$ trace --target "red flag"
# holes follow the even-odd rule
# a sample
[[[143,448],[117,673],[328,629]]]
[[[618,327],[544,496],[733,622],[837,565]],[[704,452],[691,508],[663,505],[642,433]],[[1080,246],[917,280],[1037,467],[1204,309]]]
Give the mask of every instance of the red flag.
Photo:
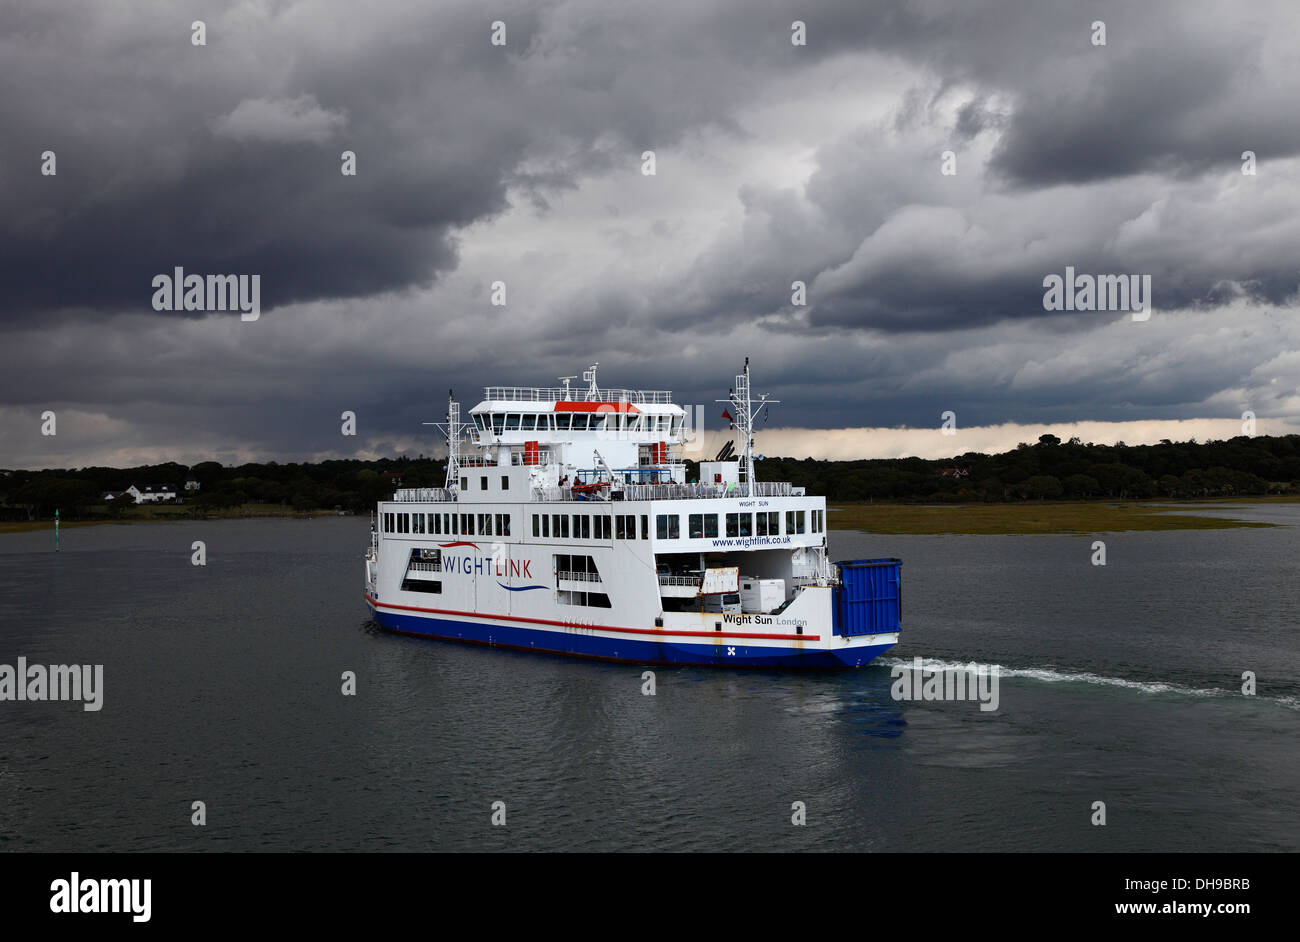
[[[733,418],[725,408],[722,412],[721,417],[728,420],[729,422],[734,420]]]

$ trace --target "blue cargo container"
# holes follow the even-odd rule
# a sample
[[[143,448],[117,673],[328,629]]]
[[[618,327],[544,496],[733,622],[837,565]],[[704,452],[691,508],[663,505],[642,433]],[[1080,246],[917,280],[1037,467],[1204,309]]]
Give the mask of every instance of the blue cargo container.
[[[834,588],[833,609],[833,630],[836,635],[851,636],[894,633],[901,630],[901,560],[893,558],[837,562],[841,583]]]

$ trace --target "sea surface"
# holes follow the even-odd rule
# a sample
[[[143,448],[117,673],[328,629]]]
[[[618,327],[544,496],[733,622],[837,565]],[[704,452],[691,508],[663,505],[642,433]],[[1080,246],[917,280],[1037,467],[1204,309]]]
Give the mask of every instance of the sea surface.
[[[1280,528],[1057,536],[887,536],[831,531],[834,558],[903,557],[904,627],[901,645],[864,670],[804,673],[656,667],[656,695],[644,696],[641,666],[604,664],[389,635],[372,626],[362,596],[365,518],[185,522],[64,529],[58,554],[49,533],[0,535],[0,664],[103,664],[103,709],[88,713],[75,703],[0,702],[0,851],[696,850],[1007,851],[1300,851],[1300,504],[1232,511]],[[935,665],[998,665],[999,709],[981,712],[978,702],[895,701],[890,670],[917,657]],[[206,566],[190,564],[195,540],[206,544]],[[345,670],[356,674],[356,696],[341,695]],[[1105,542],[1106,566],[1093,565],[1095,539]],[[807,824],[792,825],[793,803],[803,802]],[[492,825],[494,802],[504,802],[505,826]],[[1246,671],[1256,676],[1256,695],[1241,693]],[[192,824],[195,801],[204,802],[206,824]],[[1096,802],[1105,803],[1105,826],[1094,824]]]

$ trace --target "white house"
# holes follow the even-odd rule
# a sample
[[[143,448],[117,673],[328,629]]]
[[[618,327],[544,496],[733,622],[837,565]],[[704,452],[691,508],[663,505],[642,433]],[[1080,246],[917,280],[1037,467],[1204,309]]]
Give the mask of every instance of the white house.
[[[174,501],[177,497],[177,492],[173,485],[165,484],[158,488],[147,486],[142,492],[134,484],[123,493],[132,495],[136,504]]]

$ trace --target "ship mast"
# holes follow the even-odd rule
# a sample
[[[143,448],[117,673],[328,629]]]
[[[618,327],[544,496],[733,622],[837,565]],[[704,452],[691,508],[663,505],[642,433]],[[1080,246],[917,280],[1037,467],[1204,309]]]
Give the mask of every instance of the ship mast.
[[[444,432],[447,440],[448,454],[445,486],[447,490],[457,493],[459,489],[460,467],[460,445],[466,423],[462,423],[460,417],[460,405],[454,398],[453,390],[448,391],[448,406],[445,423],[424,423],[434,425]]]
[[[736,377],[735,384],[727,400],[716,400],[730,405],[732,422],[742,442],[742,452],[743,456],[739,470],[744,488],[745,496],[754,497],[754,484],[753,419],[770,404],[780,401],[768,398],[768,393],[762,393],[756,403],[751,397],[750,384],[749,357],[746,357],[743,372]]]

